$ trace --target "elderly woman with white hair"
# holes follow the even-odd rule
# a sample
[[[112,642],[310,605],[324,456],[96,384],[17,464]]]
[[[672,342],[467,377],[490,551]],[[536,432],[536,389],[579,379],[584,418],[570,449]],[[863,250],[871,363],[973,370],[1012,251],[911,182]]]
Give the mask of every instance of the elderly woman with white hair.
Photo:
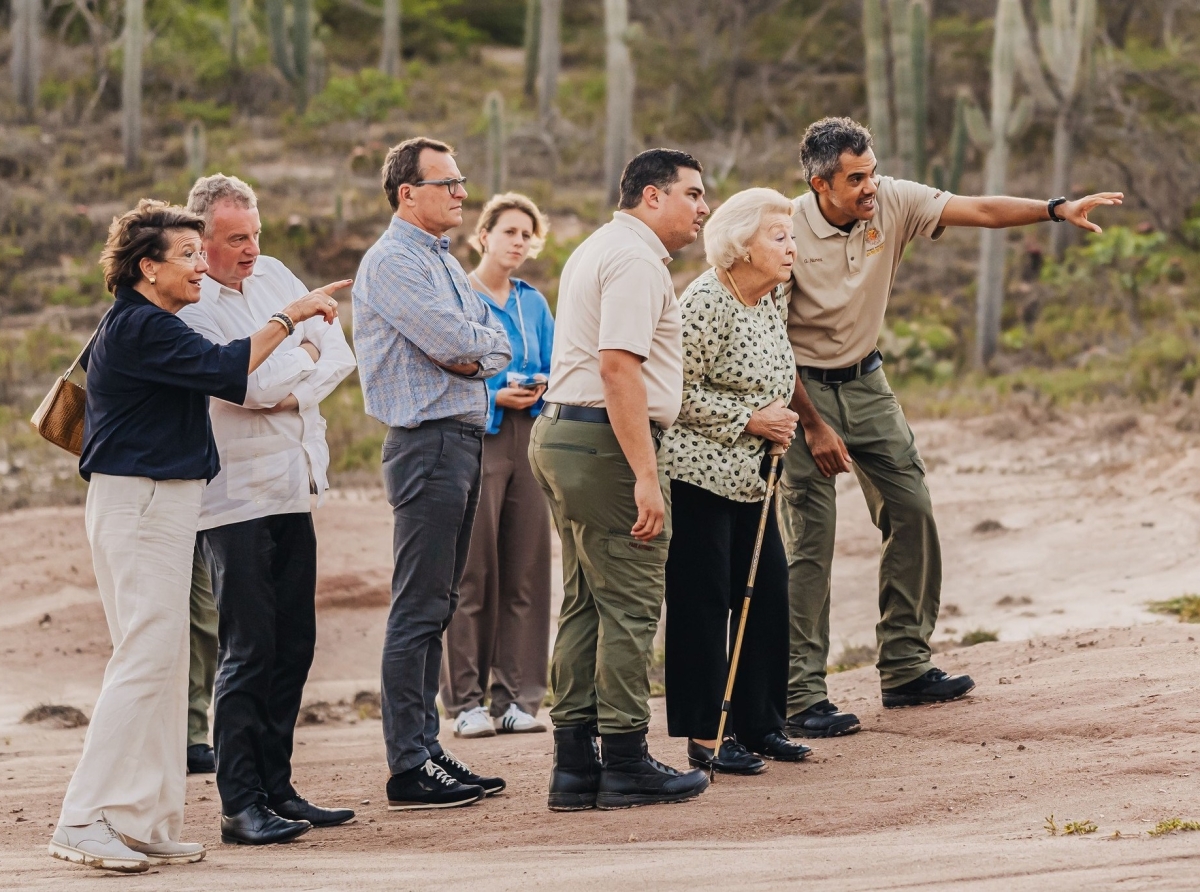
[[[666,570],[666,680],[669,735],[687,737],[690,764],[732,774],[757,774],[767,767],[762,757],[791,762],[802,760],[811,750],[790,740],[784,732],[789,651],[788,567],[774,511],[769,514],[732,702],[728,733],[723,741],[716,740],[729,659],[740,609],[767,488],[759,469],[770,443],[789,445],[799,417],[787,408],[795,383],[795,365],[786,330],[787,309],[783,286],[789,279],[796,256],[789,199],[772,189],[754,188],[735,194],[715,211],[703,232],[709,269],[692,282],[681,297],[685,382],[681,414],[663,439],[662,456],[671,484],[673,531]]]

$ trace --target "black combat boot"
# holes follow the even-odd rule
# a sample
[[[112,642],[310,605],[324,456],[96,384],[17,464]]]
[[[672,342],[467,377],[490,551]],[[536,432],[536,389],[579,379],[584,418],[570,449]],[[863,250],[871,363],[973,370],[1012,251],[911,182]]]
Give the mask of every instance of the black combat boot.
[[[560,726],[554,729],[554,763],[549,787],[548,806],[551,811],[571,811],[595,808],[601,773],[601,764],[595,738],[597,730],[594,724]]]
[[[697,769],[684,773],[657,761],[648,753],[645,730],[618,734],[602,734],[603,767],[595,806],[601,809],[618,809],[651,804],[680,802],[697,797],[709,784],[707,772]]]

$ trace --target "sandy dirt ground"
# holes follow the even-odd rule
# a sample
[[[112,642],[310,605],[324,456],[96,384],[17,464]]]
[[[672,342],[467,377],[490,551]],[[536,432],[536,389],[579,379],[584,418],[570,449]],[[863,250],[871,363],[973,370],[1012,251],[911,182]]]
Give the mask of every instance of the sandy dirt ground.
[[[1026,411],[968,421],[917,423],[946,553],[940,667],[973,674],[979,687],[965,702],[915,710],[883,711],[871,667],[831,676],[833,699],[863,718],[862,734],[814,744],[814,756],[802,765],[775,764],[759,778],[720,778],[698,802],[612,813],[552,814],[544,808],[552,740],[545,734],[453,742],[455,753],[476,768],[507,777],[507,793],[467,809],[397,815],[386,812],[380,722],[350,715],[298,728],[295,767],[298,789],[315,801],[358,808],[354,824],[309,834],[290,846],[248,851],[219,844],[217,798],[210,777],[188,778],[187,837],[211,845],[207,861],[119,881],[50,860],[44,849],[83,739],[83,730],[21,724],[20,716],[39,703],[70,704],[90,714],[109,651],[79,508],[27,510],[0,516],[0,859],[0,888],[81,888],[125,882],[149,889],[529,889],[688,888],[735,884],[746,888],[1035,890],[1083,887],[1121,889],[1200,889],[1200,832],[1151,839],[1147,831],[1168,817],[1200,819],[1200,628],[1146,611],[1147,601],[1200,592],[1200,436],[1178,431],[1169,417],[1106,414],[1062,416]],[[319,642],[306,700],[334,702],[376,690],[390,567],[390,512],[377,491],[337,492],[317,516],[320,547]],[[874,641],[878,540],[851,476],[839,483],[839,535],[834,586],[834,650]],[[666,738],[662,700],[654,700],[652,752],[682,766],[683,742]],[[1050,836],[1043,825],[1051,814],[1059,826],[1090,818],[1099,828],[1089,836]],[[999,632],[1000,641],[963,649],[950,643],[977,628]]]

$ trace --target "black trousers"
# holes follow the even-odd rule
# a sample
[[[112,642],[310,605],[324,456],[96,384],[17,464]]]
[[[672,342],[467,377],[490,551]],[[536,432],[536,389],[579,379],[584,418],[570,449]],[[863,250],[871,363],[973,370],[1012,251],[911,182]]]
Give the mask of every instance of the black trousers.
[[[666,692],[668,728],[670,736],[715,739],[730,661],[763,504],[733,501],[688,483],[671,480],[673,530],[666,568]],[[789,662],[788,567],[774,510],[769,512],[726,730],[751,743],[784,726]]]
[[[273,806],[298,795],[290,782],[294,730],[315,645],[316,538],[310,513],[296,513],[270,516],[202,531],[198,539],[211,575],[218,612],[218,666],[215,683],[213,736],[217,765],[216,778],[224,815],[233,815],[257,802]]]

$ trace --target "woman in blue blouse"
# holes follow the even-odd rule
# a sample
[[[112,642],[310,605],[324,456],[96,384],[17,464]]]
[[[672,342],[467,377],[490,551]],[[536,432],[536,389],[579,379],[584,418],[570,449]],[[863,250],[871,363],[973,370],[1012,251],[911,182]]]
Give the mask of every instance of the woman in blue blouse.
[[[514,357],[506,370],[488,380],[489,421],[483,449],[481,493],[457,610],[446,632],[441,695],[447,714],[456,718],[454,732],[457,737],[479,737],[502,733],[545,731],[545,726],[535,718],[546,691],[550,609],[550,522],[547,503],[529,468],[527,450],[533,419],[539,414],[550,368],[553,321],[546,299],[534,288],[512,274],[543,245],[548,224],[536,205],[524,195],[509,193],[494,196],[482,210],[473,241],[482,261],[470,275],[471,283],[504,324]],[[490,710],[483,704],[490,694]]]
[[[207,410],[209,395],[240,404],[245,398],[248,377],[284,340],[294,324],[320,314],[328,323],[337,315],[331,291],[348,283],[327,286],[294,302],[253,335],[219,347],[193,331],[174,314],[198,300],[207,262],[200,243],[205,223],[185,210],[147,199],[112,224],[101,261],[114,304],[101,323],[84,364],[87,371],[85,424],[80,473],[89,483],[84,517],[98,586],[114,648],[48,852],[56,858],[120,872],[144,872],[152,865],[201,861],[206,851],[201,844],[180,842],[185,800],[190,578],[202,489],[220,468]]]

